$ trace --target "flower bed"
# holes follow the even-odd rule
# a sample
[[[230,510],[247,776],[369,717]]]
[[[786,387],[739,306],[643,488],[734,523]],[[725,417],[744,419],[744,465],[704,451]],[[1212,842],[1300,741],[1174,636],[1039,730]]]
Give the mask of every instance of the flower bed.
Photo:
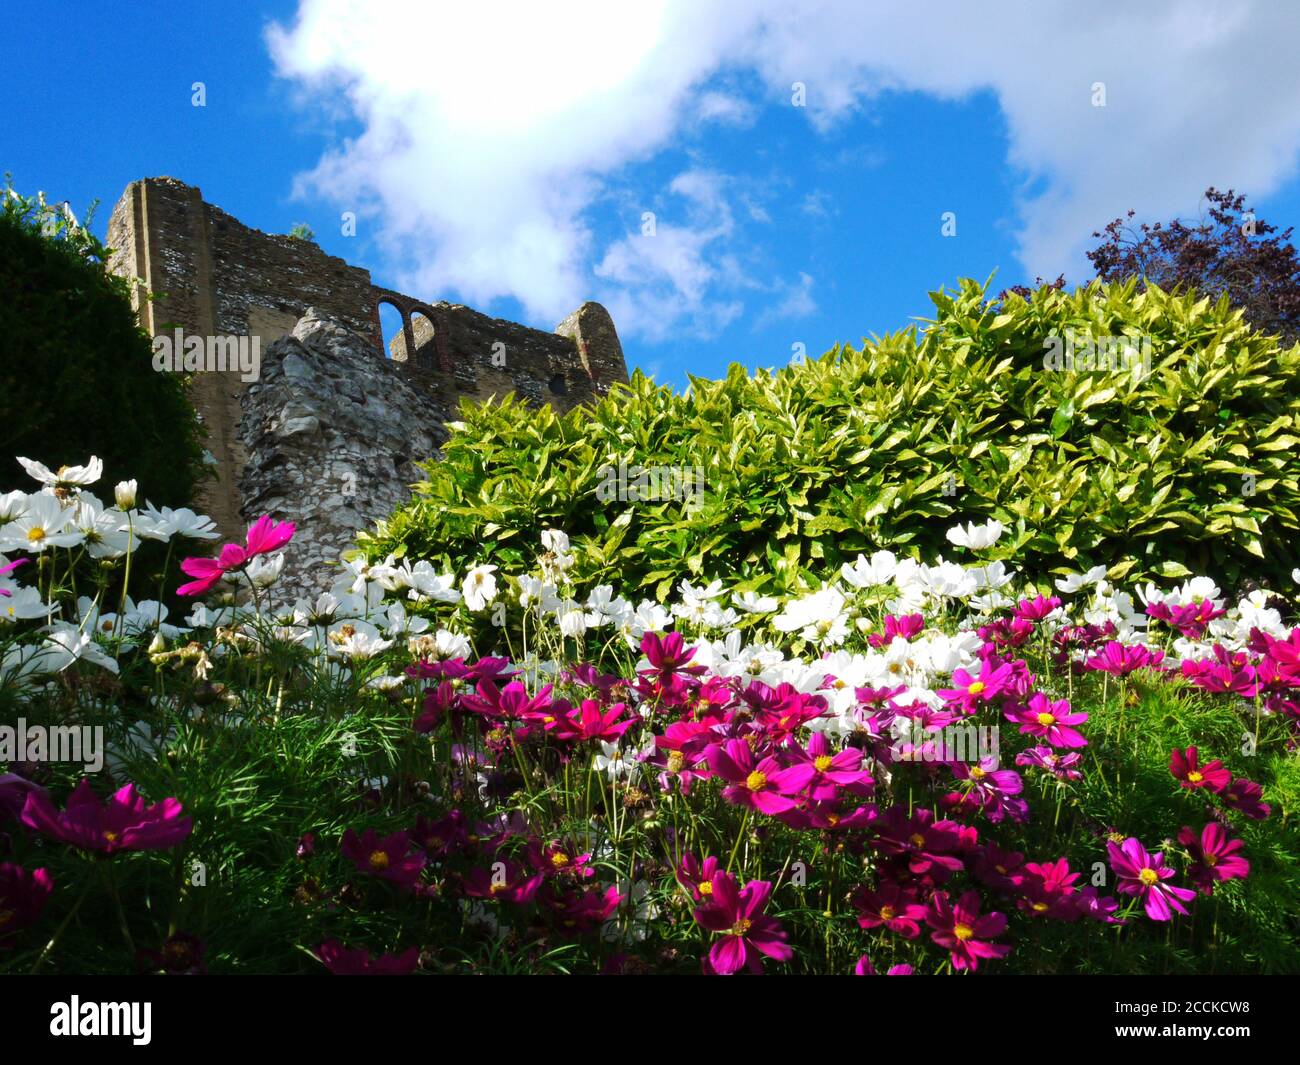
[[[684,581],[668,603],[624,600],[613,586],[574,587],[575,555],[563,531],[545,531],[532,571],[506,574],[487,564],[456,575],[412,559],[344,563],[330,593],[289,605],[276,599],[276,581],[296,530],[263,517],[240,543],[181,561],[191,615],[173,622],[163,602],[109,594],[111,573],[127,574],[137,542],[211,538],[210,523],[195,514],[139,508],[128,483],[107,507],[92,495],[98,464],[58,471],[24,462],[44,487],[0,499],[0,726],[0,764],[0,942],[0,971],[673,972],[964,973],[1294,971],[1300,935],[1294,921],[1300,847],[1288,817],[1296,787],[1300,630],[1287,623],[1291,605],[1256,591],[1232,603],[1204,577],[1168,588],[1113,588],[1102,567],[1040,586],[981,556],[1003,533],[997,521],[948,531],[957,562],[862,555],[785,600]],[[104,730],[103,766],[88,774],[44,745],[60,730]]]

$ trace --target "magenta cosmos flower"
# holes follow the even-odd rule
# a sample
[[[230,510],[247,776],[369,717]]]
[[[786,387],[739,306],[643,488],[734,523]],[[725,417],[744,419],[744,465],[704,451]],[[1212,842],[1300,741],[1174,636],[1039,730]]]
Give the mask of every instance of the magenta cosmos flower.
[[[977,678],[960,667],[952,673],[952,680],[954,685],[953,689],[939,689],[936,693],[950,706],[958,706],[965,715],[973,714],[980,704],[989,702],[1001,695],[1010,687],[1014,679],[1013,666],[1005,663],[995,668],[985,661]]]
[[[53,886],[53,879],[45,868],[39,868],[29,873],[20,866],[8,863],[0,863],[0,951],[6,948],[6,939],[37,920],[51,893]]]
[[[1231,783],[1231,774],[1218,759],[1203,765],[1199,765],[1198,747],[1192,746],[1183,751],[1174,748],[1170,756],[1170,773],[1181,782],[1181,787],[1195,789],[1206,788],[1214,792],[1222,792]]]
[[[336,940],[328,940],[317,948],[316,955],[331,973],[337,975],[404,975],[413,972],[418,966],[419,948],[412,947],[400,954],[384,954],[372,957],[369,951],[364,948],[348,949]]]
[[[151,850],[168,849],[184,841],[192,831],[192,820],[183,815],[182,803],[173,797],[148,807],[132,783],[118,789],[105,804],[94,793],[87,778],[83,778],[69,798],[65,810],[60,813],[46,792],[36,791],[28,793],[21,819],[28,826],[80,849],[108,854],[124,850]]]
[[[977,970],[979,959],[1003,958],[1010,953],[1010,946],[987,942],[1005,931],[1007,924],[1006,916],[998,911],[980,915],[980,898],[976,891],[966,891],[955,905],[951,904],[947,892],[937,890],[931,898],[927,910],[926,919],[933,929],[931,937],[936,944],[949,950],[954,970]]]
[[[1188,911],[1181,904],[1194,898],[1197,892],[1163,883],[1175,875],[1175,871],[1166,865],[1163,853],[1149,854],[1137,838],[1129,837],[1121,846],[1112,842],[1107,845],[1110,863],[1118,878],[1117,891],[1141,898],[1148,917],[1157,921],[1170,921],[1174,911],[1185,915]]]
[[[793,809],[799,803],[789,796],[801,792],[813,775],[813,767],[807,763],[783,769],[772,756],[757,760],[748,743],[742,739],[731,739],[724,745],[713,745],[706,749],[706,759],[711,770],[730,784],[722,792],[728,801],[749,807],[772,816]]]
[[[206,558],[187,558],[181,562],[181,570],[196,580],[178,587],[177,595],[194,596],[205,594],[220,581],[225,574],[242,568],[252,558],[278,550],[291,540],[297,528],[290,522],[277,523],[269,516],[262,516],[247,529],[245,545],[229,543],[222,546],[216,559]]]
[[[915,893],[892,882],[884,882],[875,892],[861,886],[851,895],[850,902],[858,914],[858,924],[865,929],[883,926],[907,939],[916,938],[920,932],[920,922],[925,919],[926,907],[920,904]]]
[[[1263,795],[1262,787],[1257,783],[1244,778],[1236,778],[1220,795],[1225,804],[1252,819],[1257,820],[1267,819],[1271,811],[1271,805],[1262,801]]]
[[[855,975],[863,976],[878,975],[869,957],[864,954],[859,958],[854,971]],[[887,971],[886,975],[890,976],[913,975],[913,967],[906,964],[892,965]]]
[[[760,955],[765,955],[779,962],[789,961],[795,952],[786,944],[787,935],[777,920],[762,914],[773,889],[768,881],[751,881],[741,888],[730,874],[721,871],[713,877],[709,903],[695,910],[695,919],[704,928],[723,935],[710,948],[706,962],[706,971],[719,975],[730,975],[744,969],[752,973],[762,973]]]
[[[1109,641],[1102,650],[1085,661],[1085,668],[1108,673],[1118,676],[1125,676],[1141,669],[1161,669],[1161,663],[1164,657],[1164,651],[1152,651],[1141,645],[1126,646],[1118,641]]]
[[[1042,739],[1055,748],[1079,748],[1087,746],[1087,740],[1074,726],[1081,724],[1089,718],[1086,712],[1072,712],[1069,700],[1050,700],[1043,692],[1034,692],[1027,704],[1005,711],[1005,716],[1011,721],[1019,725],[1021,733]]]
[[[1248,877],[1250,869],[1249,862],[1238,853],[1245,847],[1242,840],[1229,838],[1226,830],[1218,823],[1212,821],[1205,825],[1199,836],[1189,826],[1183,826],[1178,835],[1178,841],[1186,847],[1194,863],[1189,872],[1190,878],[1204,894],[1211,895],[1216,882]]]
[[[340,849],[344,856],[351,860],[359,871],[390,881],[403,887],[412,887],[419,878],[426,861],[425,855],[419,851],[412,852],[412,843],[408,832],[400,831],[381,839],[374,829],[368,829],[359,836],[353,829],[347,829],[343,836]]]
[[[809,738],[807,750],[796,747],[789,751],[793,764],[812,766],[814,773],[806,786],[809,796],[816,801],[836,799],[842,787],[863,795],[871,790],[873,782],[869,773],[863,770],[863,753],[859,748],[848,747],[834,754],[824,733],[815,731]]]

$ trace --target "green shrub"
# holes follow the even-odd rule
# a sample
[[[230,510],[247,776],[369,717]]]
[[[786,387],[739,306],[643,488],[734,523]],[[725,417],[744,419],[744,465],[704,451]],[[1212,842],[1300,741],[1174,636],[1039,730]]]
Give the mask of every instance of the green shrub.
[[[128,282],[106,271],[107,251],[91,233],[42,201],[21,197],[5,186],[0,211],[0,454],[11,456],[0,470],[0,490],[33,486],[12,455],[36,457],[53,467],[83,463],[94,453],[104,461],[104,475],[93,491],[111,504],[113,485],[124,478],[137,477],[141,494],[156,505],[188,505],[203,467],[199,424],[180,377],[153,371],[151,340],[137,323]]]
[[[991,553],[1037,578],[1105,563],[1114,579],[1172,578],[1203,572],[1234,585],[1247,575],[1286,585],[1296,563],[1300,464],[1300,351],[1252,330],[1228,303],[1098,282],[1071,294],[1048,287],[998,303],[977,282],[963,281],[957,294],[934,293],[934,321],[770,373],[732,366],[725,380],[692,379],[683,395],[638,375],[594,406],[558,416],[547,407],[535,412],[514,399],[464,406],[440,461],[431,461],[412,501],[360,542],[370,557],[396,551],[455,564],[494,561],[515,570],[535,556],[540,530],[555,525],[576,537],[591,560],[581,578],[662,589],[679,578],[724,576],[778,592],[879,547],[926,558],[956,552],[943,535],[954,522],[996,518],[1009,529]],[[621,462],[644,467],[704,467],[706,493],[694,510],[679,501],[606,502],[597,497],[602,468]],[[1048,337],[1127,338],[1116,369],[1044,368],[1057,352]]]

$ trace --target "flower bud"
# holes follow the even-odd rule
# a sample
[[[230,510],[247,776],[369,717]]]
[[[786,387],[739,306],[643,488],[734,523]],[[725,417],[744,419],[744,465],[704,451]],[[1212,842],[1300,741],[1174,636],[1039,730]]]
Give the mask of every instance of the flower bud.
[[[137,481],[133,479],[120,482],[115,486],[115,501],[118,508],[124,511],[129,510],[136,506],[137,488]]]

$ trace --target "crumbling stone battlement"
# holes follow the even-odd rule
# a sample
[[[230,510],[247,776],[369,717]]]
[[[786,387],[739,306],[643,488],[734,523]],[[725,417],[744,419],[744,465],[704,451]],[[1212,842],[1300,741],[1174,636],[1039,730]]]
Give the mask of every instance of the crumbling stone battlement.
[[[461,398],[482,399],[512,392],[529,402],[567,410],[628,379],[620,343],[609,313],[597,303],[583,304],[550,333],[488,316],[461,305],[425,301],[374,285],[368,271],[328,254],[310,241],[256,231],[203,199],[199,189],[166,176],[131,182],[110,216],[107,242],[117,253],[112,268],[138,280],[137,305],[142,325],[155,338],[179,328],[189,336],[256,338],[263,360],[274,342],[289,335],[311,308],[313,321],[329,321],[347,331],[384,361],[380,304],[392,304],[402,317],[402,330],[390,346],[391,368],[401,370],[410,387],[429,396],[432,410],[454,413]],[[277,511],[276,463],[249,451],[269,435],[241,432],[244,393],[258,384],[243,381],[239,369],[195,374],[190,395],[206,427],[215,476],[198,500],[227,536],[238,536],[245,521],[269,510],[278,517],[295,518],[289,507]],[[355,505],[375,511],[363,515],[365,523],[386,516],[391,493],[381,489]],[[287,401],[295,382],[292,372],[271,393]],[[277,423],[263,396],[256,409],[262,424]],[[406,454],[387,477],[402,478],[402,465],[426,455]],[[384,373],[365,377],[366,386],[398,379]],[[355,392],[344,382],[335,391]]]

